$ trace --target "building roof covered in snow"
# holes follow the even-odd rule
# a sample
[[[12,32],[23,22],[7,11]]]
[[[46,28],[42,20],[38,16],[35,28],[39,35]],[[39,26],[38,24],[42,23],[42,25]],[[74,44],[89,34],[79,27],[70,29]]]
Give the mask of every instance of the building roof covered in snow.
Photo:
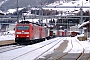
[[[79,24],[79,28],[86,27],[89,23],[89,21],[85,22],[80,25]]]

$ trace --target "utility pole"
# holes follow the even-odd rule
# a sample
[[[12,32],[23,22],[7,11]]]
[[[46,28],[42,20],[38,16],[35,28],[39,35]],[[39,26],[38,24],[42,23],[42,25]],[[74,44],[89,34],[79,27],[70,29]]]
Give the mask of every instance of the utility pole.
[[[89,24],[88,33],[88,37],[86,38],[89,38],[90,36],[90,7],[89,9]],[[89,2],[90,4],[90,0],[89,0]]]
[[[83,8],[82,10],[83,6],[83,0],[82,2],[82,6],[80,8],[80,16],[81,14],[80,24],[82,24],[83,20]],[[82,35],[82,28],[80,28],[80,31]]]
[[[42,0],[41,1],[41,21],[40,19],[41,23],[42,25],[43,23],[43,10],[42,6],[43,8]]]
[[[19,17],[18,8],[19,8],[18,4],[18,0],[17,1],[17,23],[19,23]]]

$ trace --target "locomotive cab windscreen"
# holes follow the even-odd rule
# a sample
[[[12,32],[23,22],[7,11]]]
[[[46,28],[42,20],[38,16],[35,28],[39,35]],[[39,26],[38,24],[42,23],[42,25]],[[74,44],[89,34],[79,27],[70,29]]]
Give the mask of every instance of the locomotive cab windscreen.
[[[20,30],[29,30],[29,26],[17,26],[17,28],[15,29]]]
[[[30,26],[28,25],[17,25],[16,28],[16,34],[20,34],[24,35],[25,34],[29,34]]]

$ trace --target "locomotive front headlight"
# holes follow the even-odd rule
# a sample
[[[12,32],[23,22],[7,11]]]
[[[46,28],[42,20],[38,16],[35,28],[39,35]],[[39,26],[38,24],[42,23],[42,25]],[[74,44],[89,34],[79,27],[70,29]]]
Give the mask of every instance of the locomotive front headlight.
[[[18,35],[17,36],[18,38]]]
[[[29,35],[26,36],[29,37]]]

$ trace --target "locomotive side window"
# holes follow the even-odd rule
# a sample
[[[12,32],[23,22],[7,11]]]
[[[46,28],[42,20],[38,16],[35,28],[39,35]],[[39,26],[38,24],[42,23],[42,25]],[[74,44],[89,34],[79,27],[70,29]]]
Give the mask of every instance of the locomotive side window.
[[[17,30],[29,30],[29,26],[17,26]]]

